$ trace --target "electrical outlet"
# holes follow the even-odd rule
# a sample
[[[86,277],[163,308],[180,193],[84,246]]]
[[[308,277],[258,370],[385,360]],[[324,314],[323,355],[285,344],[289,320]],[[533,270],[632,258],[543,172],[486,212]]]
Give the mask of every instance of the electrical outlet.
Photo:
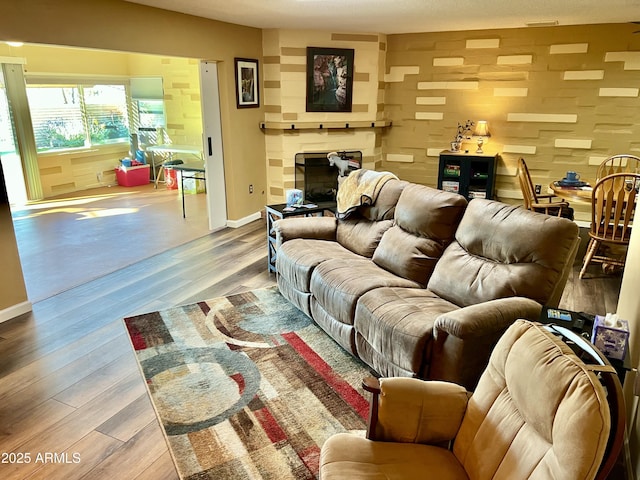
[[[103,178],[103,173],[101,172],[97,172],[96,175],[98,182],[102,182]]]
[[[249,193],[252,194],[253,192],[253,186],[251,183],[249,186]]]
[[[536,184],[535,187],[535,193],[537,194],[541,194],[541,190],[542,186],[540,184]]]

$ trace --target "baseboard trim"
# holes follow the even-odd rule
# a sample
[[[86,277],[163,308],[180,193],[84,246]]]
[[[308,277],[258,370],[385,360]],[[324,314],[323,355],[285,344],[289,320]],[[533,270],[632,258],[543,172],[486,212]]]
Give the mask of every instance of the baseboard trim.
[[[591,225],[591,222],[589,221],[574,220],[575,223],[580,227],[589,229]]]
[[[238,220],[227,220],[227,226],[231,228],[238,228],[261,218],[261,212],[259,211]]]
[[[2,310],[0,310],[0,323],[14,318],[18,316],[32,311],[32,302],[26,301]]]

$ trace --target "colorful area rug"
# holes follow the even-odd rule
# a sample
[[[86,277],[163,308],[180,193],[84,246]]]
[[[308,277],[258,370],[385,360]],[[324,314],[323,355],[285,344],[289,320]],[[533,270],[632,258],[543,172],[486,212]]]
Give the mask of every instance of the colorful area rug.
[[[179,473],[183,479],[317,479],[320,447],[333,433],[356,430],[363,434],[368,413],[368,399],[360,386],[362,378],[369,374],[366,366],[346,353],[305,315],[284,299],[275,287],[221,298],[124,319],[158,416],[163,427]]]

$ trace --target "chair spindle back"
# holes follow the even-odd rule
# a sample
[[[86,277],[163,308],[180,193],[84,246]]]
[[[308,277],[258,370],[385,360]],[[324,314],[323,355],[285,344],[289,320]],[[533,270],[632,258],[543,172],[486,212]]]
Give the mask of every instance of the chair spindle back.
[[[632,223],[637,203],[638,191],[640,187],[640,174],[622,173],[614,173],[598,180],[593,190],[592,197],[592,215],[591,232],[593,236],[604,241],[619,243],[628,243]]]

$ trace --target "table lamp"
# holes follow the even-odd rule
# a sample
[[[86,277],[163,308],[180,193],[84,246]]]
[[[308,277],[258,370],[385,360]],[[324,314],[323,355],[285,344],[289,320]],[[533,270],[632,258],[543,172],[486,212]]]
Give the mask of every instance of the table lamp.
[[[487,141],[490,136],[490,131],[489,133],[487,121],[478,121],[475,129],[473,135],[476,138],[478,147],[476,153],[480,154],[484,153],[482,149],[483,144]]]

